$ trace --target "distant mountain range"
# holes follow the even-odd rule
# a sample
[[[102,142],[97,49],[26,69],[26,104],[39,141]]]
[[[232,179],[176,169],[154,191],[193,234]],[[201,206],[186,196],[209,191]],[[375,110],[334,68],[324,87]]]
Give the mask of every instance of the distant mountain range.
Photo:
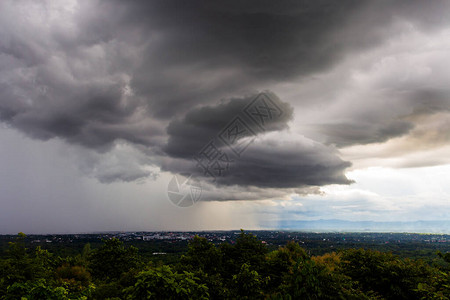
[[[370,232],[399,232],[432,233],[443,233],[450,234],[450,220],[422,221],[392,222],[360,221],[352,221],[332,219],[328,220],[319,219],[321,220],[283,220],[278,223],[277,229],[292,230],[318,231],[323,232],[323,231]]]

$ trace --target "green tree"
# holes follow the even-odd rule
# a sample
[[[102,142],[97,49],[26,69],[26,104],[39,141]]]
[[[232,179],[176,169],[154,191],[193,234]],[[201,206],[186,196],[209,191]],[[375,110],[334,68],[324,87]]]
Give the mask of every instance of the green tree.
[[[222,263],[222,256],[220,251],[212,242],[208,242],[206,238],[202,237],[195,236],[194,239],[189,242],[188,249],[187,253],[181,257],[181,263],[186,266],[189,266],[193,269],[199,269],[209,274],[216,274],[221,271]]]
[[[233,275],[232,282],[232,292],[233,297],[241,299],[254,299],[263,298],[264,294],[263,288],[266,285],[267,279],[261,278],[263,277],[257,273],[259,272],[252,270],[248,264],[244,263],[241,268],[238,274]]]
[[[280,286],[285,276],[290,272],[292,272],[293,268],[299,259],[308,257],[306,251],[297,244],[299,243],[289,242],[286,246],[280,248],[268,254],[266,258],[264,274],[270,278],[268,285],[269,290],[274,291]]]
[[[140,259],[138,255],[138,248],[131,246],[126,248],[121,241],[115,238],[103,241],[104,243],[101,247],[93,251],[89,261],[89,267],[94,278],[102,280],[115,280],[119,279],[122,273],[126,272],[133,268],[137,268],[140,263]]]
[[[181,273],[173,272],[170,266],[164,265],[154,268],[149,269],[139,273],[136,278],[137,280],[135,285],[126,289],[127,299],[200,299],[209,299],[208,289],[205,284],[199,283],[199,279],[192,273],[186,272]]]
[[[64,300],[69,299],[68,292],[65,288],[61,287],[53,287],[47,283],[44,279],[34,281],[30,281],[23,283],[17,282],[9,286],[5,295],[2,299],[9,300],[25,299],[26,300],[39,300],[43,299],[50,300]]]
[[[443,260],[443,266],[436,268],[432,269],[432,274],[430,277],[431,280],[427,282],[420,282],[417,287],[416,291],[421,295],[421,299],[446,300],[450,300],[450,253],[443,254],[439,251],[437,256]]]
[[[209,293],[212,299],[225,299],[229,298],[229,292],[222,277],[223,269],[222,254],[219,248],[212,243],[208,242],[206,238],[196,236],[189,242],[187,253],[181,257],[179,269],[181,272],[186,271],[193,272],[195,276],[199,278],[202,283],[205,283],[208,288]]]
[[[420,261],[414,261],[407,259],[401,259],[391,253],[385,253],[377,251],[360,249],[349,249],[342,252],[342,262],[340,271],[359,283],[363,291],[367,292],[372,291],[387,299],[421,299],[420,294],[415,290],[420,283],[428,283],[432,274],[430,268]]]
[[[91,281],[91,276],[84,266],[72,266],[68,264],[64,264],[56,269],[55,274],[58,285],[65,287],[71,295],[77,295],[79,296],[90,295],[94,287]]]
[[[263,270],[267,252],[268,252],[266,245],[261,242],[254,234],[247,234],[242,230],[234,245],[231,245],[226,243],[221,245],[220,249],[223,257],[223,265],[224,269],[223,274],[225,278],[231,279],[233,275],[239,273],[242,265],[246,263],[259,273]]]
[[[25,241],[26,235],[23,233],[19,233],[15,241],[9,243],[9,247],[6,253],[6,259],[0,261],[0,293],[6,293],[7,287],[12,285],[15,283],[24,283],[28,281],[33,281],[39,278],[45,278],[47,279],[52,276],[53,269],[51,265],[52,261],[52,255],[47,250],[43,250],[39,247],[37,247],[34,254],[25,247]]]

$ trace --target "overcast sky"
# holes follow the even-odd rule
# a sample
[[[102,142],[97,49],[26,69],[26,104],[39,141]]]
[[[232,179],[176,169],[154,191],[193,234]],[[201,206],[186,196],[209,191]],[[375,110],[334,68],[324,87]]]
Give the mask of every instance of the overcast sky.
[[[389,221],[449,220],[450,213],[450,1],[226,1],[220,3],[208,1],[25,1],[0,1],[0,233],[52,233],[132,230],[266,229],[291,221],[327,219]],[[191,174],[202,191],[199,201],[190,207],[178,207],[172,203],[170,182],[176,174]]]

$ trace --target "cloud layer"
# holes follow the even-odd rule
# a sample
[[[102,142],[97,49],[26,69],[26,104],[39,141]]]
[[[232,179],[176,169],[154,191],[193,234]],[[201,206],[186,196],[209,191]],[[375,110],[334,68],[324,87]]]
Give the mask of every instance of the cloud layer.
[[[444,1],[425,3],[421,1],[313,1],[281,2],[263,1],[212,3],[204,1],[177,2],[157,1],[73,1],[62,2],[2,1],[0,8],[0,121],[30,137],[41,140],[60,139],[74,146],[80,169],[104,182],[131,181],[157,176],[157,169],[173,172],[194,172],[196,167],[191,159],[228,124],[259,91],[270,89],[281,98],[277,100],[283,112],[282,117],[266,124],[264,131],[256,127],[254,136],[241,136],[236,143],[255,138],[241,157],[235,158],[227,174],[214,181],[217,185],[273,189],[292,189],[331,184],[350,184],[344,173],[352,163],[336,149],[386,143],[406,138],[394,148],[400,149],[415,139],[434,147],[448,143],[448,137],[443,133],[450,108],[448,82],[450,72],[443,67],[448,60],[448,43],[443,42],[447,36],[449,3]],[[284,83],[295,87],[295,93],[282,88]],[[423,128],[437,132],[431,138]],[[218,147],[225,152],[230,150],[223,144]],[[441,121],[430,122],[435,117]]]

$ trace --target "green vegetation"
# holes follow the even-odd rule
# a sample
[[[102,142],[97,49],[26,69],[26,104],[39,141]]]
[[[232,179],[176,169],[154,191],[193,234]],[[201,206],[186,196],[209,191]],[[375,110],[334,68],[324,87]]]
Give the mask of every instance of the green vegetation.
[[[202,237],[197,236],[191,240],[181,257],[172,256],[169,262],[158,262],[141,255],[134,245],[126,245],[116,238],[106,239],[94,249],[88,243],[80,250],[65,256],[54,254],[40,246],[30,249],[25,242],[26,236],[21,232],[8,246],[0,260],[0,299],[183,299],[397,299],[450,299],[450,253],[437,252],[431,263],[418,259],[403,258],[390,252],[362,249],[343,249],[319,255],[311,255],[296,242],[290,242],[273,250],[252,234],[242,231],[232,244],[227,242],[215,244]]]

